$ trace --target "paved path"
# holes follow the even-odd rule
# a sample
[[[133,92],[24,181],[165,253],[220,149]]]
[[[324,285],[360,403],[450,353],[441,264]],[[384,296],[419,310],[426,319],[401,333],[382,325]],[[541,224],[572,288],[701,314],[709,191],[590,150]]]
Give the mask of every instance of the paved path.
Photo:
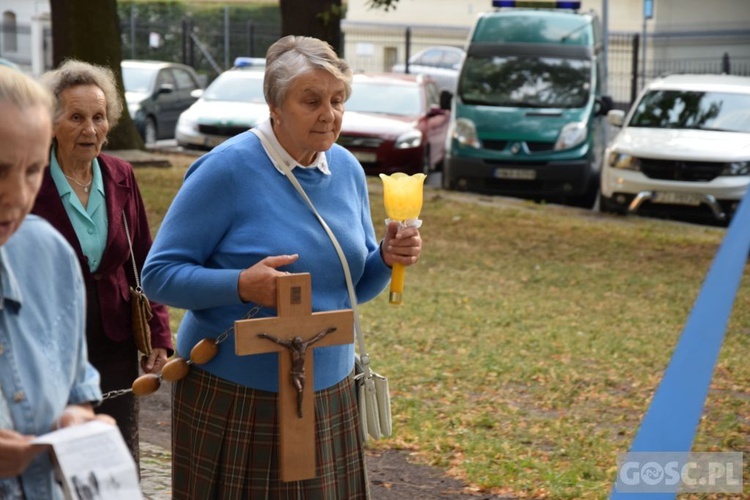
[[[140,445],[141,463],[141,488],[145,500],[167,500],[171,499],[171,455],[170,451],[156,445],[141,441]]]

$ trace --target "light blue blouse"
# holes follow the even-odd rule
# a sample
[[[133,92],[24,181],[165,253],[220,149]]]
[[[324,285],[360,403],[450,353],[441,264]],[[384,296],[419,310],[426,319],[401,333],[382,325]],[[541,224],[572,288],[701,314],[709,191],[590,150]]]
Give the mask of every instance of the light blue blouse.
[[[55,419],[59,417],[67,405],[101,401],[100,376],[87,360],[85,329],[85,291],[77,258],[67,241],[45,220],[30,214],[19,229],[0,250],[0,393],[3,399],[0,409],[4,426],[26,435],[39,435],[49,432]],[[41,454],[30,464],[21,476],[25,499],[61,499],[61,492],[55,482],[48,454]],[[19,484],[16,478],[0,479],[0,498],[15,498]]]
[[[108,224],[104,188],[100,166],[96,158],[92,161],[93,175],[92,187],[89,194],[88,206],[84,208],[64,174],[56,158],[54,147],[50,159],[50,172],[61,198],[63,205],[72,224],[83,252],[88,261],[89,268],[92,273],[98,269],[106,245]]]

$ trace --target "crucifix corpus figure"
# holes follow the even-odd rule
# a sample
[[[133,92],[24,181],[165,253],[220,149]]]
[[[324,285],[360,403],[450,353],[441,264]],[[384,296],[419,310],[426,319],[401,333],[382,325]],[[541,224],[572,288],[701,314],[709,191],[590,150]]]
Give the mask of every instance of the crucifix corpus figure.
[[[280,471],[282,482],[297,481],[315,477],[316,453],[314,397],[315,376],[314,353],[316,349],[329,346],[354,343],[354,317],[351,309],[332,311],[312,312],[311,277],[309,273],[278,276],[277,281],[277,317],[256,318],[236,321],[235,326],[235,352],[239,355],[250,355],[274,352],[278,354],[278,410]]]
[[[292,367],[290,374],[292,383],[297,391],[297,409],[298,419],[303,417],[302,407],[303,393],[305,382],[305,370],[304,365],[307,348],[332,332],[336,331],[337,327],[329,327],[308,340],[304,341],[300,336],[296,336],[289,341],[276,337],[264,332],[259,333],[258,337],[265,338],[285,347],[290,351]]]

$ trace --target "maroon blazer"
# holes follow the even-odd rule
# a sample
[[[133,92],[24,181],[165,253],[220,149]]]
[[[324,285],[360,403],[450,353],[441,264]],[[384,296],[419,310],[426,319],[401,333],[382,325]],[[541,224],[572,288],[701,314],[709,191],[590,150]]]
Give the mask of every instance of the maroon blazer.
[[[132,326],[129,286],[135,287],[135,280],[128,243],[121,214],[125,211],[133,246],[133,253],[140,272],[152,243],[146,212],[132,167],[128,162],[102,153],[98,158],[103,180],[108,221],[107,241],[100,265],[95,273],[91,273],[74,229],[68,217],[49,169],[45,171],[41,187],[32,212],[48,220],[71,244],[79,259],[87,291],[97,290],[98,294],[103,329],[107,337],[115,341],[123,341],[132,335]],[[167,307],[151,302],[153,317],[149,323],[151,330],[153,347],[167,349],[170,356],[174,351]]]

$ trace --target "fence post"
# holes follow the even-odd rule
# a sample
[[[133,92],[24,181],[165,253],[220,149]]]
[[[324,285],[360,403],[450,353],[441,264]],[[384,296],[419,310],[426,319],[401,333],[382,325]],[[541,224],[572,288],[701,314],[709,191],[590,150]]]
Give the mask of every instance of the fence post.
[[[636,99],[638,91],[639,57],[639,34],[635,33],[633,36],[632,49],[631,93],[630,107],[633,105]]]
[[[224,71],[230,68],[229,63],[230,65],[230,23],[229,6],[225,6],[224,9]]]
[[[730,74],[730,59],[729,55],[726,51],[723,55],[722,60],[722,73],[726,74]]]
[[[254,56],[255,52],[254,47],[254,32],[255,26],[253,20],[247,20],[247,36],[248,40],[247,45],[247,56]]]
[[[182,55],[181,53],[182,59],[181,63],[187,64],[188,43],[189,37],[188,30],[189,28],[187,18],[182,19]]]
[[[194,67],[194,47],[191,35],[192,33],[192,19],[188,17],[183,19],[183,28],[182,32],[183,38],[183,46],[182,63]]]
[[[136,16],[137,16],[135,4],[133,3],[130,10],[130,41],[131,45],[130,49],[131,55],[131,59],[136,59]]]
[[[410,73],[409,62],[411,51],[411,28],[407,26],[405,33],[405,73]]]

